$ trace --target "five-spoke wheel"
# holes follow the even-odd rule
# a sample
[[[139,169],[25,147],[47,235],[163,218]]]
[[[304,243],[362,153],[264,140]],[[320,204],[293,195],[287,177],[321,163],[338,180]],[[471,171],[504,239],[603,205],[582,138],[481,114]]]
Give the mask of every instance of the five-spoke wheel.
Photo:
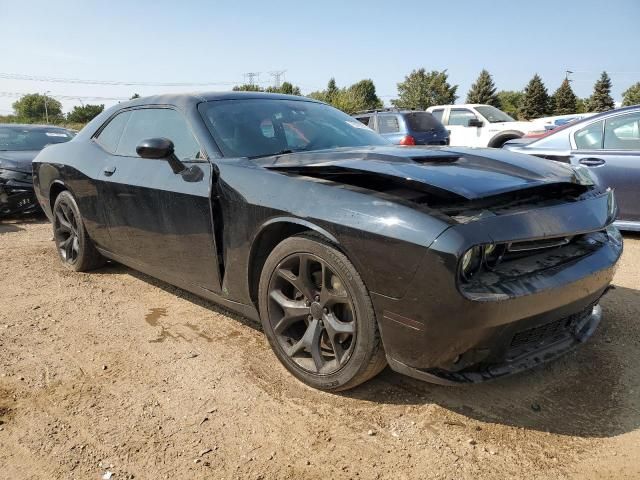
[[[285,366],[303,381],[317,388],[340,390],[353,387],[378,373],[386,364],[370,299],[363,283],[354,267],[344,255],[331,245],[310,237],[299,236],[287,239],[277,246],[265,262],[260,285],[260,311],[264,329],[275,352]]]

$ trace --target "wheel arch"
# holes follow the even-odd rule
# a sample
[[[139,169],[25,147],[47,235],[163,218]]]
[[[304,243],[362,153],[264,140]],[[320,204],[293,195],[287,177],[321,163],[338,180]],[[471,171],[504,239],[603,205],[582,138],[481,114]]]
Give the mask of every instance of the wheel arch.
[[[60,180],[54,180],[49,188],[49,192],[48,197],[50,210],[53,214],[53,210],[55,202],[60,193],[64,191],[69,191],[73,196],[73,193],[69,187],[65,183]]]
[[[313,232],[320,237],[335,246],[340,245],[335,236],[325,229],[306,220],[293,217],[277,217],[269,220],[262,225],[255,236],[252,243],[249,256],[248,271],[249,292],[252,303],[259,309],[258,292],[260,277],[265,261],[273,249],[281,242],[287,238],[306,232]]]
[[[498,148],[502,146],[506,141],[514,139],[523,137],[524,133],[520,131],[516,130],[507,130],[498,133],[492,137],[487,146],[493,148]]]

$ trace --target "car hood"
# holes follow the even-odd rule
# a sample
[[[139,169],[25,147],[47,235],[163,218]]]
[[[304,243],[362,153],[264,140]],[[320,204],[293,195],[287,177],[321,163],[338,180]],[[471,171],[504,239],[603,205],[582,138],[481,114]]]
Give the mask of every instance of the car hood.
[[[28,173],[32,173],[32,161],[40,151],[0,151],[0,169],[5,169]]]
[[[450,147],[419,147],[386,146],[374,147],[344,148],[287,154],[253,160],[261,166],[273,170],[304,175],[333,171],[370,174],[386,178],[413,187],[425,186],[427,190],[450,193],[471,200],[544,185],[567,183],[580,184],[575,172],[569,165],[498,149],[481,149]]]

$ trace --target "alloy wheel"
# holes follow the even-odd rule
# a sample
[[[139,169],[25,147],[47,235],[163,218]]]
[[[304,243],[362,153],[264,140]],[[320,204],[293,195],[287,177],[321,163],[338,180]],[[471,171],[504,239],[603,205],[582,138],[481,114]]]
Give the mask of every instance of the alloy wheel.
[[[321,375],[329,375],[338,371],[347,363],[355,347],[356,321],[353,303],[343,281],[327,263],[315,255],[303,253],[288,256],[278,266],[270,279],[268,307],[269,321],[280,347],[298,366],[308,372]]]
[[[66,263],[73,264],[79,259],[80,248],[78,229],[78,220],[72,208],[64,201],[59,203],[56,209],[54,219],[54,233],[55,241],[61,257]]]

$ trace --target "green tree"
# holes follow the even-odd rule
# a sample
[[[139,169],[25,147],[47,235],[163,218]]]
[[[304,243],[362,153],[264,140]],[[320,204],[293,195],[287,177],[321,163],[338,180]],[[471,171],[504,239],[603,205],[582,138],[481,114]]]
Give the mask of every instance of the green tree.
[[[550,114],[550,98],[547,90],[541,78],[538,74],[535,74],[528,84],[524,91],[524,94],[519,109],[519,116],[528,120],[543,117]]]
[[[553,115],[563,115],[576,113],[577,107],[577,98],[572,89],[569,80],[565,78],[558,89],[554,93],[552,97],[553,111]]]
[[[496,95],[500,103],[500,108],[514,118],[518,117],[519,108],[523,98],[524,94],[522,91],[499,91]]]
[[[497,90],[492,77],[486,69],[483,69],[480,73],[475,83],[471,87],[467,95],[466,103],[477,104],[486,104],[491,105],[497,108],[501,107],[500,100],[496,93]]]
[[[300,88],[291,84],[291,83],[284,81],[280,87],[276,87],[272,86],[267,88],[265,91],[271,93],[279,93],[283,94],[296,95],[300,96],[301,94]]]
[[[428,73],[422,68],[413,71],[405,77],[404,81],[397,84],[399,98],[391,101],[393,105],[399,108],[411,108],[423,110],[431,106],[449,104],[453,104],[457,98],[456,94],[458,86],[456,85],[451,86],[448,82],[448,75],[446,71],[432,71]]]
[[[586,113],[589,111],[588,108],[588,99],[578,98],[576,100],[576,113]]]
[[[349,114],[364,110],[368,110],[382,108],[383,104],[377,95],[375,85],[371,79],[365,79],[355,83],[348,87],[344,88],[338,88],[333,77],[329,82],[326,90],[311,92],[308,96],[317,100],[323,101]]]
[[[626,90],[623,94],[623,99],[622,106],[640,105],[640,82],[633,85]]]
[[[22,121],[29,123],[45,122],[48,116],[49,122],[56,122],[62,120],[62,106],[60,102],[51,97],[35,93],[24,95],[20,99],[13,103],[13,108],[16,116]]]
[[[138,93],[134,93],[130,98],[130,100],[136,99],[141,97],[140,96]]]
[[[104,109],[104,104],[96,105],[87,104],[79,107],[78,106],[74,106],[73,110],[67,114],[67,121],[73,123],[87,123],[102,112]]]
[[[259,92],[263,92],[264,90],[263,88],[257,85],[253,84],[243,84],[241,85],[237,85],[232,88],[233,91],[246,91]]]
[[[599,80],[595,84],[593,93],[588,101],[588,110],[594,112],[603,112],[615,108],[614,100],[611,95],[611,80],[606,71],[603,71]]]

